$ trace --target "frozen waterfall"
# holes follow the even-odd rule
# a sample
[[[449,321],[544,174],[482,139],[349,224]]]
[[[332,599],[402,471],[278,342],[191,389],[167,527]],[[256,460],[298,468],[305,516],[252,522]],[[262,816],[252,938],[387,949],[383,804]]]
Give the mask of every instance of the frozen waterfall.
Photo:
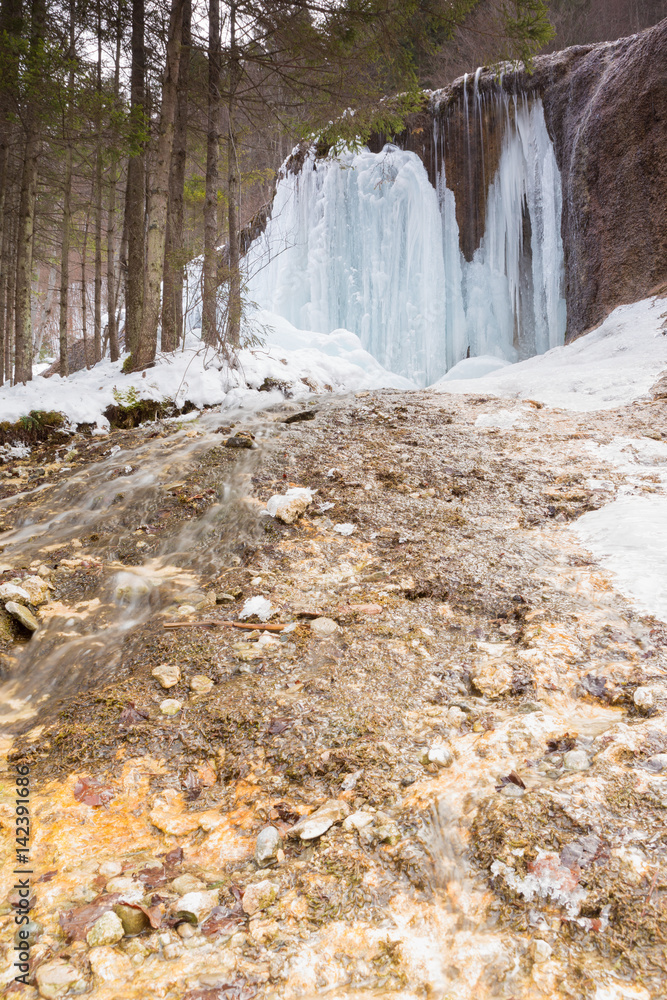
[[[438,155],[435,189],[419,156],[387,144],[381,152],[347,152],[334,158],[318,159],[311,150],[299,171],[282,170],[267,231],[253,244],[248,256],[250,297],[263,307],[287,318],[296,328],[327,333],[343,328],[358,334],[364,346],[383,366],[425,385],[433,382],[464,357],[486,354],[513,362],[563,343],[566,317],[563,295],[563,251],[560,233],[561,201],[560,177],[540,101],[499,92],[493,96],[493,114],[503,116],[503,132],[495,176],[487,182],[484,233],[470,261],[461,253],[455,196],[445,176],[445,156]],[[434,117],[435,149],[442,151],[448,138]],[[472,103],[481,106],[482,99],[475,94]]]

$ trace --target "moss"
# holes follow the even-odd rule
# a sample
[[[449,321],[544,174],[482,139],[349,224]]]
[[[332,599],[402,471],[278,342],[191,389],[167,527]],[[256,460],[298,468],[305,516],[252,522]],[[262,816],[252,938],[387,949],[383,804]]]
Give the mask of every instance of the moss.
[[[55,411],[32,410],[28,415],[13,423],[6,421],[0,423],[0,445],[21,443],[26,444],[33,444],[48,440],[63,441],[69,438],[70,432],[64,429],[67,423],[66,417],[62,413]]]

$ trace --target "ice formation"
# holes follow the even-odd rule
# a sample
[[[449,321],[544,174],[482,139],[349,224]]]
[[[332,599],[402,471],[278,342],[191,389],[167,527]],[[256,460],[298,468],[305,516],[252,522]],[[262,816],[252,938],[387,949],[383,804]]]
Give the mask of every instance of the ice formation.
[[[498,168],[486,194],[486,229],[471,262],[460,252],[454,193],[447,185],[443,156],[436,166],[436,188],[431,184],[421,159],[414,153],[387,144],[380,153],[348,151],[334,158],[318,159],[312,150],[298,172],[283,169],[266,232],[254,243],[248,258],[250,295],[258,304],[286,318],[297,328],[328,334],[342,327],[358,335],[363,345],[384,367],[427,385],[468,356],[487,355],[512,363],[563,343],[566,317],[563,295],[563,250],[560,234],[561,200],[560,177],[540,100],[498,91],[472,97],[473,115],[484,110],[503,117],[504,129]],[[435,148],[441,147],[444,138],[435,132]]]

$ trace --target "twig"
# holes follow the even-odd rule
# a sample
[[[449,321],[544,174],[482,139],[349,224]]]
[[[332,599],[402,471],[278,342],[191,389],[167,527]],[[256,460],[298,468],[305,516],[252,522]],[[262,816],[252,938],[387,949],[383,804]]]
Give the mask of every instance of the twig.
[[[287,627],[286,624],[244,623],[239,622],[206,620],[198,622],[164,622],[164,629],[199,627],[228,627],[246,630],[260,630],[272,632],[281,632]]]

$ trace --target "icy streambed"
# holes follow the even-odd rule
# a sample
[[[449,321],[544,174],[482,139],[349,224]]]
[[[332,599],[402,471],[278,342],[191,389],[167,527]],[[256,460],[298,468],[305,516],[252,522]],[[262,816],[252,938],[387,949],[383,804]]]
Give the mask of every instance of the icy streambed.
[[[646,437],[655,422],[654,403],[580,416],[504,400],[369,393],[323,403],[316,420],[293,426],[280,423],[295,406],[246,421],[258,450],[221,449],[213,412],[157,439],[142,431],[103,441],[46,494],[23,490],[2,552],[7,574],[46,567],[54,597],[39,610],[42,627],[28,645],[14,651],[13,679],[2,690],[6,725],[60,694],[77,694],[95,726],[98,688],[112,707],[104,723],[111,733],[102,781],[114,793],[104,809],[75,799],[76,781],[105,762],[89,731],[46,715],[22,745],[41,774],[51,757],[63,776],[39,788],[33,801],[35,865],[49,880],[35,885],[35,918],[44,929],[33,950],[37,963],[63,956],[94,998],[198,996],[225,983],[268,997],[416,997],[564,997],[653,1000],[660,996],[659,945],[651,944],[644,925],[662,907],[661,834],[654,821],[666,779],[646,762],[666,742],[664,628],[646,610],[616,566],[619,582],[586,554],[598,536],[578,537],[583,524],[621,538],[610,512],[630,500],[660,503],[664,488],[665,443]],[[57,919],[107,890],[112,868],[139,884],[177,846],[184,850],[178,873],[195,877],[231,909],[230,887],[270,879],[278,893],[272,906],[217,934],[182,934],[167,925],[112,945],[65,944]],[[236,616],[248,595],[269,598],[281,620],[295,620],[298,635],[261,648],[227,633],[177,632],[165,647],[163,621]],[[331,796],[371,818],[359,831],[337,825],[309,846],[289,840],[287,815],[305,814]],[[284,488],[283,475],[333,505],[317,517],[314,506],[294,528],[265,530],[260,513],[269,495]],[[160,717],[161,687],[149,674],[155,657],[179,663],[184,679],[172,692],[185,706],[175,718]],[[257,870],[252,859],[257,833],[269,821],[282,832],[286,857],[276,868]],[[320,640],[297,616],[304,607],[338,621],[337,631]],[[131,702],[147,719],[124,735],[114,715]],[[172,872],[156,889],[166,911],[177,898]],[[185,678],[204,673],[215,682],[211,694],[198,695]],[[217,611],[210,595],[226,588],[243,593]],[[635,705],[634,692],[646,687],[655,699],[645,715]],[[633,952],[634,972],[618,960],[618,940]],[[427,760],[438,746],[452,756],[448,768]],[[273,720],[290,722],[284,733],[266,734]],[[635,535],[633,574],[644,555]],[[397,832],[384,840],[375,832],[393,824]],[[353,518],[350,536],[333,530]],[[2,804],[4,819],[12,798],[7,785]],[[502,781],[515,772],[526,787]],[[637,925],[628,947],[627,922]]]

